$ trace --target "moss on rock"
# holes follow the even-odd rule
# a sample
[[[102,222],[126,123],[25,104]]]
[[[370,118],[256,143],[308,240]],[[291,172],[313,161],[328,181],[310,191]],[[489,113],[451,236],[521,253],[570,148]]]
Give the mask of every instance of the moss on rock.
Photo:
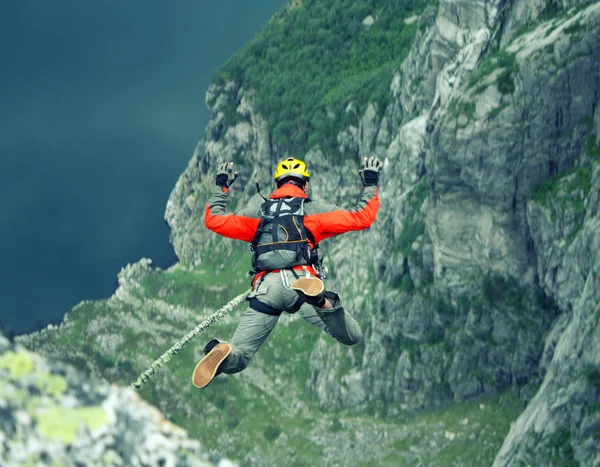
[[[27,352],[21,351],[17,352],[11,351],[7,351],[0,359],[0,368],[8,370],[9,374],[12,379],[18,379],[30,373],[34,368],[34,362]]]
[[[78,431],[82,425],[90,429],[94,429],[104,425],[109,421],[107,414],[102,408],[97,406],[73,408],[61,407],[56,406],[42,413],[37,415],[38,429],[41,434],[48,439],[60,441],[69,444],[74,442]]]
[[[36,387],[42,392],[54,397],[58,396],[62,394],[66,391],[68,387],[68,383],[62,376],[58,375],[54,375],[47,373],[43,373],[41,372],[36,374],[37,378],[36,383]]]

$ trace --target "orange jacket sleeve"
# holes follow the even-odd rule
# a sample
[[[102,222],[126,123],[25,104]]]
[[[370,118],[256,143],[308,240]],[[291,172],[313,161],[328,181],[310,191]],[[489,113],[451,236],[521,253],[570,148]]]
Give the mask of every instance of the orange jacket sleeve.
[[[206,207],[204,221],[207,228],[218,234],[230,238],[250,242],[252,241],[260,222],[259,216],[254,217],[249,215],[245,215],[232,213],[227,213],[227,205],[228,191],[226,188],[216,187]]]
[[[335,206],[320,205],[319,203],[315,203],[313,207],[315,213],[305,215],[304,224],[312,234],[317,244],[324,239],[351,231],[356,231],[365,229],[371,226],[375,220],[380,206],[377,187],[372,186],[364,188],[360,199],[358,203],[354,208],[348,209],[341,209]]]

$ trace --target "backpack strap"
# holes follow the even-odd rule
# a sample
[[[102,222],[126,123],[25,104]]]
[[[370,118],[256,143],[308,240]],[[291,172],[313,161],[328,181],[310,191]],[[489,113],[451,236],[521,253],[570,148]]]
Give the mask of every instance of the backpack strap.
[[[257,181],[256,183],[256,187],[258,194],[262,197],[264,201],[268,201],[268,199],[263,196],[261,192],[259,187],[259,183]]]
[[[274,202],[271,200],[267,200],[264,196],[265,202],[260,206],[261,213],[259,225],[251,242],[251,251],[255,251],[260,237],[264,232],[265,218],[263,214],[269,203]],[[257,184],[257,190],[258,188],[258,182]],[[260,195],[260,190],[259,193]]]
[[[282,197],[281,199],[278,200],[276,209],[275,214],[275,218],[279,218],[282,206],[284,201]],[[278,236],[278,229],[274,227],[273,232],[273,238],[274,242],[278,242],[279,241]]]
[[[321,260],[319,258],[318,251],[319,247],[315,240],[314,236],[310,230],[304,226],[304,229],[306,233],[307,237],[314,247],[311,251],[311,257],[307,264],[311,265],[320,265]],[[303,200],[302,207],[302,211],[304,215],[304,202],[311,202],[309,198]]]

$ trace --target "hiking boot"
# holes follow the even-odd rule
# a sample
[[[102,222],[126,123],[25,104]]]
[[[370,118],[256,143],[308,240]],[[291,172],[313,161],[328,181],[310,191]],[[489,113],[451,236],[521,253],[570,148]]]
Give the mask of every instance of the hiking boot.
[[[291,284],[291,288],[296,291],[299,296],[307,303],[318,308],[322,308],[326,304],[325,289],[322,280],[316,277],[305,277],[297,280]]]
[[[195,367],[192,378],[193,385],[199,388],[203,388],[207,386],[217,374],[221,373],[220,367],[223,362],[230,353],[232,349],[231,344],[214,340],[208,343],[205,349],[206,355]]]
[[[207,355],[208,355],[213,348],[221,342],[220,340],[213,338],[206,344],[203,350],[204,354]]]

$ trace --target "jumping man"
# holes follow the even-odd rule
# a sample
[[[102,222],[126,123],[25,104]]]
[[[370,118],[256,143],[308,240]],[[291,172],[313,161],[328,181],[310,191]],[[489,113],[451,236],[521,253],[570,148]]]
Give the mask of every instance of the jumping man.
[[[248,299],[249,305],[229,342],[211,339],[204,349],[205,356],[196,366],[193,377],[193,385],[203,388],[219,373],[233,374],[245,369],[254,355],[275,327],[282,312],[298,313],[307,321],[346,345],[354,345],[362,339],[362,330],[353,317],[344,309],[341,298],[336,292],[325,290],[317,249],[318,243],[327,238],[348,232],[366,229],[372,225],[379,209],[378,184],[382,164],[376,158],[364,159],[360,171],[363,187],[359,202],[352,209],[343,209],[336,206],[310,200],[306,194],[311,176],[304,161],[289,157],[278,164],[274,176],[277,187],[259,209],[246,208],[236,213],[226,213],[229,187],[237,177],[232,162],[221,164],[216,176],[216,188],[206,207],[205,224],[209,229],[223,236],[248,242],[252,245],[253,252],[252,265],[256,273]]]

